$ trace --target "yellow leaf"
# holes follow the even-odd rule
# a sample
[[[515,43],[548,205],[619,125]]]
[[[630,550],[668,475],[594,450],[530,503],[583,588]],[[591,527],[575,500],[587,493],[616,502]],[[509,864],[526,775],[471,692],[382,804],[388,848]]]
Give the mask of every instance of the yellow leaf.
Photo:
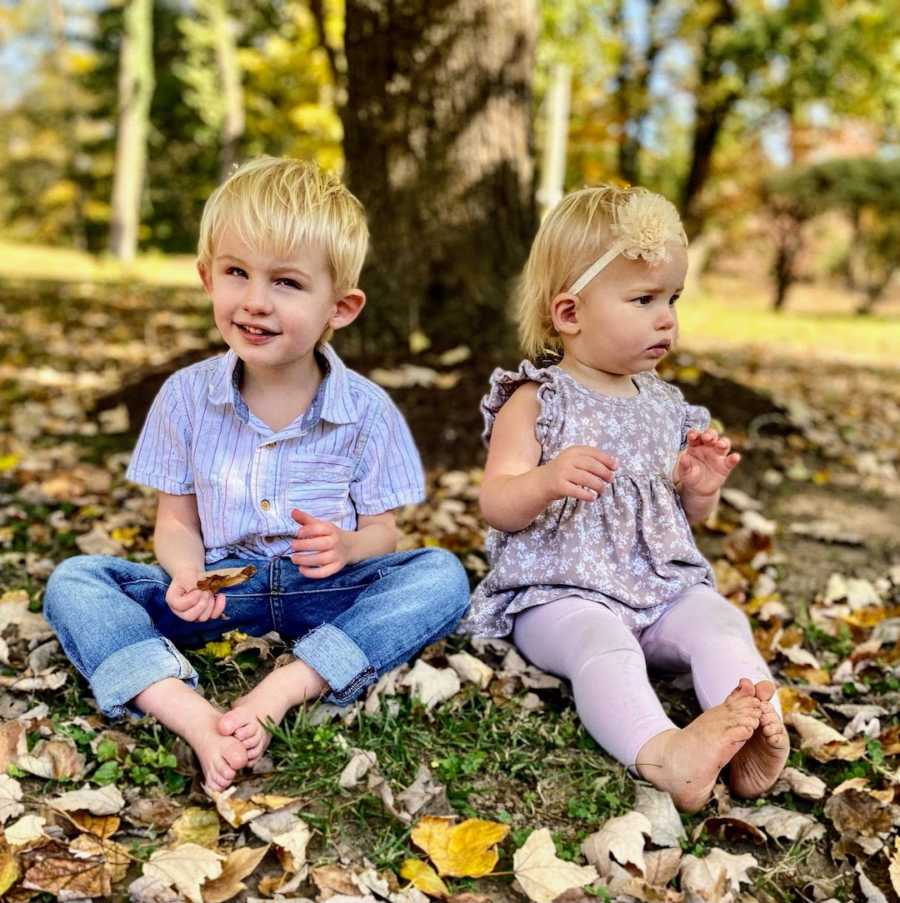
[[[83,831],[106,840],[118,831],[120,824],[120,819],[116,816],[96,816],[90,813],[82,811],[77,811],[67,815],[73,824]]]
[[[232,645],[226,641],[210,641],[198,651],[202,654],[207,655],[217,659],[223,659],[230,655],[232,651]]]
[[[6,472],[14,470],[20,461],[20,456],[16,454],[10,454],[6,455],[0,456],[0,472]]]
[[[428,864],[416,859],[406,859],[400,870],[400,875],[409,881],[419,890],[433,897],[443,898],[449,895],[449,890],[442,880]]]
[[[269,849],[269,845],[257,848],[245,847],[232,851],[223,865],[222,874],[217,878],[206,882],[201,889],[204,903],[223,903],[247,888],[241,880],[253,873]]]
[[[191,843],[214,850],[218,846],[219,832],[219,819],[216,812],[198,807],[188,807],[183,813],[172,825],[170,829],[170,835],[176,845]]]
[[[426,816],[419,823],[411,835],[413,842],[427,853],[435,864],[439,874],[457,877],[481,877],[491,872],[499,859],[494,845],[503,840],[509,831],[509,827],[503,824],[476,819],[468,819],[455,827],[450,819]]]
[[[409,336],[409,343],[410,351],[414,354],[420,353],[428,349],[431,345],[431,341],[423,331],[416,329]]]
[[[0,847],[0,895],[4,894],[18,879],[20,875],[18,864],[9,847],[5,842]]]
[[[900,837],[895,839],[895,845],[893,854],[890,859],[889,872],[892,886],[895,892],[900,896]]]

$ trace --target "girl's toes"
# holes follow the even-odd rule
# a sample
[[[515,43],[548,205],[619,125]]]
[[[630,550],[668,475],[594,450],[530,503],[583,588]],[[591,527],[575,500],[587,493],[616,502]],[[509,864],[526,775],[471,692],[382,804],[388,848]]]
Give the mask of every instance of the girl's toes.
[[[251,738],[256,732],[256,725],[251,724],[247,724],[234,731],[234,736],[238,739],[243,742]]]
[[[775,690],[775,684],[771,681],[765,680],[763,681],[759,681],[755,686],[755,694],[757,698],[764,702],[768,702],[774,696]]]

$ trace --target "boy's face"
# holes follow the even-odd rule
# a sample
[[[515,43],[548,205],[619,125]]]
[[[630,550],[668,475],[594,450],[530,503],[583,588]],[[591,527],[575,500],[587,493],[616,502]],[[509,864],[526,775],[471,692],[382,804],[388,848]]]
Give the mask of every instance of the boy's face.
[[[212,300],[215,322],[226,343],[250,367],[280,370],[305,363],[328,326],[335,329],[350,324],[366,302],[362,291],[354,290],[341,297],[336,291],[324,249],[311,245],[303,246],[289,259],[284,260],[249,246],[235,233],[225,230],[216,243],[214,256],[208,267],[201,264],[198,268],[205,288]]]

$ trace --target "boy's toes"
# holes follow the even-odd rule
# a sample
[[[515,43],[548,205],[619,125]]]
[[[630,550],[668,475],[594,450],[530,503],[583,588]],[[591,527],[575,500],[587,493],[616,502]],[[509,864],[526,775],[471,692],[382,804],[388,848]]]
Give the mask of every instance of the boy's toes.
[[[238,730],[248,724],[248,720],[243,712],[237,709],[233,709],[222,715],[218,722],[218,727],[219,733],[225,736],[233,735]]]
[[[248,723],[234,731],[234,736],[246,745],[246,741],[251,740],[258,731],[258,725]]]
[[[223,749],[222,754],[226,767],[230,770],[238,770],[246,766],[248,759],[248,755],[246,749],[240,742],[235,740],[234,743],[229,744]],[[232,773],[232,780],[235,775]]]

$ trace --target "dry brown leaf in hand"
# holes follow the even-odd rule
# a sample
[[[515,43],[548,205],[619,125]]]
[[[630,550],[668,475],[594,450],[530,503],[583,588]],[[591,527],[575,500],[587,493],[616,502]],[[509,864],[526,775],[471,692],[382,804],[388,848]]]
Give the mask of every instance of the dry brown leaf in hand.
[[[253,873],[269,850],[269,845],[260,847],[243,847],[232,851],[228,856],[223,866],[221,875],[217,878],[207,881],[202,888],[203,903],[224,903],[247,888],[242,880]]]
[[[144,875],[158,880],[167,886],[173,886],[193,903],[203,903],[201,889],[202,885],[208,880],[218,878],[223,870],[222,862],[225,857],[221,854],[195,844],[186,844],[172,849],[165,849],[155,852],[143,868]]]
[[[501,842],[509,832],[509,825],[477,819],[468,819],[455,826],[451,819],[431,816],[424,816],[410,834],[412,841],[427,853],[436,866],[440,875],[458,877],[481,877],[488,874],[494,869],[499,857],[495,845]]]
[[[219,818],[216,812],[198,807],[188,807],[172,824],[170,830],[170,838],[175,846],[192,843],[212,849],[217,849],[219,837]]]
[[[625,815],[607,820],[599,830],[585,839],[581,848],[589,863],[595,866],[601,877],[609,874],[611,861],[619,862],[631,875],[645,875],[644,847],[646,840],[651,834],[651,825],[646,815],[633,811]]]
[[[196,588],[202,591],[207,591],[215,594],[223,589],[241,585],[254,576],[257,568],[251,564],[243,567],[228,568],[204,572],[197,581]]]
[[[412,883],[415,887],[432,897],[444,898],[449,895],[449,889],[432,867],[420,860],[410,858],[405,860],[402,865],[400,871],[401,876]]]
[[[597,880],[599,876],[594,866],[580,866],[557,858],[549,829],[543,828],[531,833],[523,845],[515,853],[513,859],[513,869],[516,878],[529,898],[536,903],[549,903],[569,888],[580,888]]]

